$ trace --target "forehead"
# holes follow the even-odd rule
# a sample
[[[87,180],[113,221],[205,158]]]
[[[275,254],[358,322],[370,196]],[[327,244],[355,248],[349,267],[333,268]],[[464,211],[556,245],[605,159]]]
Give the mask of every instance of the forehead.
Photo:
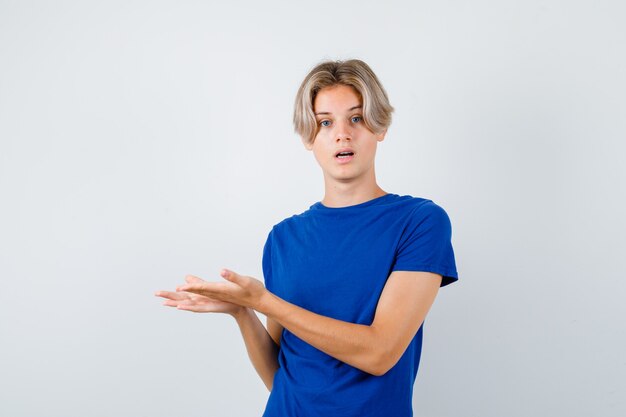
[[[334,86],[322,88],[316,95],[313,105],[314,112],[328,112],[332,113],[336,112],[345,111],[355,106],[362,105],[362,100],[358,92],[353,87],[339,84]]]

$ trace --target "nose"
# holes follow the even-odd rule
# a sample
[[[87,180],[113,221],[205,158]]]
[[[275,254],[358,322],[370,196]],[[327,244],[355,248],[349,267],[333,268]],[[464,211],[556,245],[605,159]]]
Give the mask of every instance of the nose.
[[[352,136],[352,130],[350,124],[344,121],[342,122],[337,122],[336,125],[336,130],[335,134],[336,140],[337,142],[341,142],[343,140],[351,140]]]

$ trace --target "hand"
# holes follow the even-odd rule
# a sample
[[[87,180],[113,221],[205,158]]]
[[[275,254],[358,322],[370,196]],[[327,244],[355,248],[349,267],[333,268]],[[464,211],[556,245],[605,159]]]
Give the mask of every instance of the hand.
[[[187,281],[188,283],[177,288],[177,292],[185,292],[207,297],[211,299],[244,307],[248,307],[258,311],[262,304],[265,298],[269,293],[262,282],[252,277],[240,275],[233,271],[222,269],[220,275],[229,282],[208,282],[200,280]]]
[[[186,310],[194,312],[210,312],[225,313],[235,317],[246,308],[232,303],[222,301],[205,296],[183,291],[172,292],[168,291],[157,291],[154,295],[167,299],[163,305],[177,308],[181,310]],[[185,279],[188,284],[197,285],[207,282],[199,278],[190,275]]]

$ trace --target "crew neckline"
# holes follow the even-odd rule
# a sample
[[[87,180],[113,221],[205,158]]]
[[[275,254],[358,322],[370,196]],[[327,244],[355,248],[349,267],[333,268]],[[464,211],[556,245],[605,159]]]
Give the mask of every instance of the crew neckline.
[[[366,201],[358,204],[348,206],[338,207],[330,207],[326,206],[319,201],[312,205],[311,208],[326,211],[344,211],[352,209],[357,209],[379,204],[383,202],[392,196],[397,196],[397,194],[392,193],[388,193],[383,195]]]

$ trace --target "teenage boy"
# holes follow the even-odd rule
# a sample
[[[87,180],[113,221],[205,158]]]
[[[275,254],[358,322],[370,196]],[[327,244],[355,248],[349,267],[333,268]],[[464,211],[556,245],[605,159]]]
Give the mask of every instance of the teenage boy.
[[[165,305],[196,312],[218,312],[232,314],[239,326],[251,361],[270,393],[263,416],[320,416],[397,417],[412,416],[412,395],[421,353],[424,320],[440,288],[458,279],[451,239],[451,223],[445,211],[431,200],[385,192],[376,182],[375,157],[378,144],[384,140],[393,109],[379,80],[367,64],[360,60],[325,61],[312,69],[301,84],[295,100],[294,125],[307,150],[312,151],[323,172],[325,196],[303,212],[285,219],[272,227],[264,246],[262,264],[265,283],[224,268],[220,274],[226,281],[208,282],[192,275],[174,292],[161,291],[156,294],[167,299]],[[254,310],[267,317],[267,329],[259,320]]]

